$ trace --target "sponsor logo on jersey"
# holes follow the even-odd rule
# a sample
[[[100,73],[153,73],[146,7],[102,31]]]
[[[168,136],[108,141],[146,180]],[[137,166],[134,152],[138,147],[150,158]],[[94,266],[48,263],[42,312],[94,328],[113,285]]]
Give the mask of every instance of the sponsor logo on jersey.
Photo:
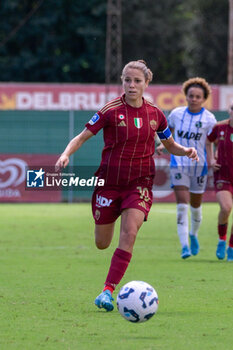
[[[100,118],[98,114],[96,112],[93,117],[90,119],[89,123],[90,125],[94,125]]]
[[[96,197],[96,206],[99,207],[109,207],[113,200],[112,199],[108,199],[102,196],[98,195]]]
[[[124,120],[123,120],[117,125],[120,126],[126,127],[126,124]]]
[[[199,121],[195,123],[195,125],[197,128],[201,128],[202,127],[202,123],[203,122]]]
[[[233,142],[233,134],[231,134],[230,137],[231,142]]]
[[[182,130],[183,131],[179,130],[177,132],[179,138],[187,139],[188,140],[192,139],[198,141],[201,139],[202,133],[188,132],[187,130],[186,132]]]
[[[143,122],[142,118],[134,118],[134,125],[139,129],[142,127],[143,123]]]
[[[157,124],[158,123],[154,120],[151,120],[150,123],[151,128],[154,130],[156,130]]]
[[[222,140],[226,139],[224,137],[224,131],[220,131],[220,138],[218,139]]]

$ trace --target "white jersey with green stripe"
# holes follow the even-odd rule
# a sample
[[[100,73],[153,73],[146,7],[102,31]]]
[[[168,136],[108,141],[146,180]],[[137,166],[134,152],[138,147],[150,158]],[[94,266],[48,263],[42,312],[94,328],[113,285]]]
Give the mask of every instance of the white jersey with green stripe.
[[[207,136],[211,131],[213,127],[217,122],[215,116],[209,111],[203,108],[197,113],[193,113],[189,111],[188,107],[184,106],[176,108],[170,113],[168,117],[168,121],[169,127],[174,130],[174,137],[175,141],[183,146],[188,147],[194,147],[197,151],[199,158],[199,162],[192,160],[185,156],[177,156],[171,155],[171,159],[170,168],[177,168],[181,171],[191,176],[203,176],[207,174],[208,170],[206,156],[206,150],[205,145]]]

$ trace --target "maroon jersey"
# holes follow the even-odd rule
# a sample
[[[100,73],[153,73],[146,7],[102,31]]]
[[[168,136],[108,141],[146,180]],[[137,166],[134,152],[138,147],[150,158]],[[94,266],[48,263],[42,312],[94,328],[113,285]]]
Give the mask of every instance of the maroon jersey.
[[[95,135],[103,127],[104,147],[100,166],[95,175],[105,179],[105,183],[116,185],[128,184],[136,179],[147,176],[154,176],[155,170],[153,156],[155,149],[155,137],[156,131],[164,131],[167,127],[167,123],[166,118],[162,112],[151,103],[144,99],[141,108],[135,108],[127,104],[124,95],[106,104],[102,109],[101,108],[85,126]]]
[[[220,170],[216,172],[216,177],[219,179],[227,180],[233,183],[233,127],[230,127],[229,120],[225,120],[220,122],[215,125],[212,131],[208,136],[209,141],[213,142],[217,140],[218,148],[218,154],[217,163],[221,165]]]

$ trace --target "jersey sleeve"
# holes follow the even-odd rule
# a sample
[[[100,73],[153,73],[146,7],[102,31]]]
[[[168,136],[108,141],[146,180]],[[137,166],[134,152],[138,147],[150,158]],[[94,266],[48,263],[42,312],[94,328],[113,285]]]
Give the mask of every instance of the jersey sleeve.
[[[169,129],[167,121],[165,116],[160,110],[160,123],[157,130],[157,134],[160,139],[161,140],[165,140],[170,138],[172,134],[171,133],[170,129]]]
[[[211,113],[209,121],[209,124],[207,134],[210,134],[214,126],[217,122],[217,121],[214,115]]]
[[[99,110],[98,112],[94,114],[92,118],[90,119],[88,123],[85,124],[85,127],[89,130],[95,135],[106,125],[107,120],[106,115],[102,114]]]
[[[218,134],[218,125],[215,125],[213,129],[207,137],[210,142],[214,142],[217,138]]]
[[[174,118],[175,114],[174,115],[173,110],[168,116],[168,124],[170,128],[175,128],[175,122]]]

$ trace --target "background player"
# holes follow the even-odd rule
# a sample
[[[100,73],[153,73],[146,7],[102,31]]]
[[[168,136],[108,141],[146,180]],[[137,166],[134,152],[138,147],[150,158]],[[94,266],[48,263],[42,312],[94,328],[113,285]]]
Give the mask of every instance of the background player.
[[[202,106],[211,92],[209,84],[202,78],[196,77],[188,80],[183,83],[183,91],[186,97],[188,106],[179,107],[172,110],[168,117],[168,121],[169,127],[174,134],[174,138],[176,142],[187,147],[196,147],[199,158],[199,163],[191,163],[189,158],[171,155],[170,171],[171,179],[171,185],[175,193],[177,205],[177,230],[181,245],[181,256],[184,260],[192,255],[197,255],[199,251],[198,232],[202,218],[202,210],[201,206],[202,198],[206,186],[208,169],[207,165],[205,144],[207,135],[209,134],[216,122],[214,115]],[[188,213],[188,205],[190,201],[191,219],[191,227],[189,232]],[[161,145],[156,148],[159,155],[164,147]],[[189,249],[189,239],[189,235],[191,245]]]
[[[85,129],[70,142],[56,163],[56,167],[65,167],[69,162],[69,156],[79,149],[83,143],[103,128],[104,147],[100,166],[95,175],[105,180],[105,185],[101,187],[96,186],[92,199],[92,210],[95,223],[95,241],[97,248],[104,249],[109,246],[113,238],[115,221],[121,215],[121,221],[119,243],[113,255],[103,291],[95,300],[96,306],[111,311],[113,310],[112,293],[124,275],[132,256],[133,248],[138,231],[143,223],[147,218],[152,202],[152,185],[155,172],[153,156],[155,148],[154,138],[157,133],[168,151],[177,155],[186,156],[195,160],[199,160],[195,148],[181,146],[175,142],[168,127],[164,114],[152,104],[143,98],[144,91],[152,79],[152,73],[143,60],[129,62],[124,68],[122,74],[122,79],[124,95],[106,104],[102,109],[98,111],[86,125]]]
[[[217,143],[217,161],[213,156],[212,152],[210,162],[213,167],[214,173],[214,181],[216,193],[216,197],[220,207],[218,218],[218,229],[219,241],[217,246],[216,255],[219,259],[224,259],[226,252],[226,245],[227,235],[228,221],[233,205],[233,100],[228,109],[229,115],[229,119],[217,123],[210,134],[207,138],[207,143],[212,142]],[[229,245],[227,249],[227,261],[233,261],[233,224],[232,222],[231,235],[229,241]]]

